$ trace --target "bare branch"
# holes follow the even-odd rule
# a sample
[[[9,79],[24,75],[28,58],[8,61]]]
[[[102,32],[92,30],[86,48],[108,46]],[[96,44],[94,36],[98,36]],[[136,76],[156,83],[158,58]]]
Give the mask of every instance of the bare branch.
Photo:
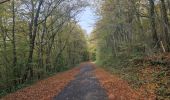
[[[0,4],[2,4],[8,1],[11,1],[9,0],[0,0]]]

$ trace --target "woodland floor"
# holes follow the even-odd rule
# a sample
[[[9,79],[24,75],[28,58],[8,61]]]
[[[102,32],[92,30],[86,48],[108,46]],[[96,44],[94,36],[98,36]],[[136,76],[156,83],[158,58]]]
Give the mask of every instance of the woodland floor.
[[[112,75],[106,71],[100,68],[97,68],[94,64],[90,63],[82,63],[80,66],[68,71],[61,73],[55,75],[47,79],[43,80],[42,80],[31,86],[20,90],[14,93],[8,95],[1,99],[4,100],[155,100],[155,98],[154,94],[149,94],[148,92],[146,97],[146,94],[145,96],[143,91],[139,91],[132,89],[128,83],[117,76]]]

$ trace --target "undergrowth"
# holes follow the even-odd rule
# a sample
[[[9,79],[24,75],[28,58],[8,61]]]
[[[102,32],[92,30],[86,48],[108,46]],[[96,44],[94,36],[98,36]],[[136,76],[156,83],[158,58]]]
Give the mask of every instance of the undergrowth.
[[[59,67],[55,70],[57,71],[49,72],[44,76],[39,79],[35,78],[31,80],[24,82],[26,83],[20,84],[16,84],[16,85],[11,87],[9,86],[5,88],[0,88],[0,98],[4,96],[9,94],[10,93],[16,92],[18,90],[32,85],[39,81],[50,77],[54,75],[68,70],[73,68],[75,67],[64,66],[66,67]],[[72,65],[75,66],[79,66],[79,64],[75,64],[77,65]]]
[[[107,60],[109,62],[102,63],[96,62],[99,66],[103,66],[106,70],[113,74],[119,75],[121,78],[127,80],[131,87],[137,90],[141,89],[142,88],[146,90],[146,92],[151,92],[155,94],[156,94],[158,100],[169,100],[170,98],[170,58],[170,54],[159,54],[152,56],[143,56],[140,54],[133,54],[129,56],[127,56],[121,55],[117,57]]]

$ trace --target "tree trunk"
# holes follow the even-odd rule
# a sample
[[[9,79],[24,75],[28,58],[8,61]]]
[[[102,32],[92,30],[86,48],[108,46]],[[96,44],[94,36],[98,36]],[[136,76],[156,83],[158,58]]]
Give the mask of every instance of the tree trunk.
[[[27,65],[26,73],[24,75],[23,81],[24,81],[28,78],[32,78],[33,76],[33,69],[31,64],[33,59],[34,48],[35,44],[35,40],[38,26],[38,21],[40,10],[44,0],[39,0],[39,4],[37,9],[35,17],[34,16],[34,6],[33,1],[31,1],[32,3],[32,15],[31,22],[29,26],[30,27],[29,30],[30,31],[29,34],[29,52],[28,61],[26,67]],[[30,76],[27,75],[31,74],[30,75]]]
[[[137,4],[133,2],[135,1],[131,0],[131,1],[133,5],[136,16],[136,20],[139,28],[139,32],[141,37],[141,40],[145,41],[143,40],[145,39],[144,30],[142,24],[142,22],[140,16],[140,5],[139,7],[135,5]],[[139,0],[139,2],[140,2],[140,1]]]
[[[15,67],[17,62],[16,48],[16,43],[15,39],[16,41],[15,32],[15,1],[13,0],[12,3],[12,9],[13,17],[13,21],[12,34],[12,38],[13,52],[13,67]]]
[[[159,40],[158,37],[156,28],[155,17],[155,7],[154,0],[149,0],[150,10],[150,21],[151,29],[153,40],[153,44],[154,46],[158,44],[159,44],[158,41]]]
[[[43,68],[44,67],[43,62],[43,54],[44,48],[43,50],[44,46],[44,36],[46,32],[47,28],[46,30],[46,18],[43,24],[43,30],[42,34],[40,38],[40,47],[39,51],[40,55],[39,62],[39,66],[41,66]]]
[[[170,51],[170,45],[169,32],[168,30],[169,26],[169,22],[168,18],[167,9],[165,4],[165,0],[159,0],[161,1],[161,5],[163,20],[163,28],[164,30],[166,43],[167,47],[167,51]]]
[[[170,0],[167,0],[167,1],[169,12],[170,14]]]

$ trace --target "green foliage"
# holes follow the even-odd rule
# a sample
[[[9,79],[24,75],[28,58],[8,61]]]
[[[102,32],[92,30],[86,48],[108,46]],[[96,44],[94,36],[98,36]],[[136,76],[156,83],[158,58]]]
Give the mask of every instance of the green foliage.
[[[38,3],[40,3],[40,0],[34,0],[33,4],[29,1],[15,1],[14,9],[13,10],[11,0],[8,4],[6,3],[0,5],[0,65],[0,96],[10,92],[16,91],[16,90],[26,86],[31,83],[55,73],[67,70],[80,63],[89,59],[88,50],[85,33],[78,24],[74,20],[75,17],[82,8],[86,6],[87,2],[77,1],[65,1],[57,2],[53,0],[47,2],[44,0],[43,4],[40,8],[40,12],[38,12]],[[13,61],[15,56],[14,51],[16,48],[16,54],[17,62],[15,60],[16,66]],[[12,20],[15,14],[15,27]],[[30,56],[30,52],[33,48],[32,59]],[[38,24],[36,28],[36,17],[38,18],[37,21]],[[24,77],[26,75],[28,76],[25,80]],[[11,30],[14,26],[14,32]],[[11,12],[15,9],[15,13]],[[34,41],[33,35],[35,35],[35,39]],[[13,47],[15,43],[16,47]],[[13,32],[15,36],[14,38]],[[15,42],[13,39],[15,38]],[[39,14],[39,16],[36,15]]]
[[[167,11],[169,4],[165,4],[169,1],[167,0],[163,0],[155,3],[153,0],[146,0],[147,1],[139,0],[104,0],[101,5],[98,12],[97,12],[100,17],[96,24],[96,26],[92,36],[94,38],[96,51],[95,50],[96,56],[96,63],[103,67],[112,73],[120,75],[122,78],[127,80],[134,88],[138,88],[142,85],[148,84],[150,88],[145,90],[156,90],[159,99],[165,99],[169,100],[168,96],[167,81],[169,79],[166,74],[166,71],[160,71],[157,73],[152,70],[156,67],[161,66],[160,69],[163,68],[162,66],[165,66],[164,59],[157,59],[150,62],[149,63],[152,65],[148,65],[149,62],[145,62],[147,56],[155,55],[157,53],[164,52],[164,50],[169,52],[167,48],[169,44],[167,40],[169,40],[169,36],[166,35],[170,33],[168,30],[170,29],[168,20],[170,19],[165,15],[170,13]],[[142,61],[134,63],[136,59],[142,59]],[[145,75],[145,78],[141,79],[141,75]],[[151,5],[152,1],[156,4]],[[147,69],[146,66],[150,68],[150,69]],[[151,69],[149,66],[153,66]],[[143,74],[142,71],[146,71]],[[158,81],[162,81],[159,84]],[[158,83],[160,87],[157,87]]]

